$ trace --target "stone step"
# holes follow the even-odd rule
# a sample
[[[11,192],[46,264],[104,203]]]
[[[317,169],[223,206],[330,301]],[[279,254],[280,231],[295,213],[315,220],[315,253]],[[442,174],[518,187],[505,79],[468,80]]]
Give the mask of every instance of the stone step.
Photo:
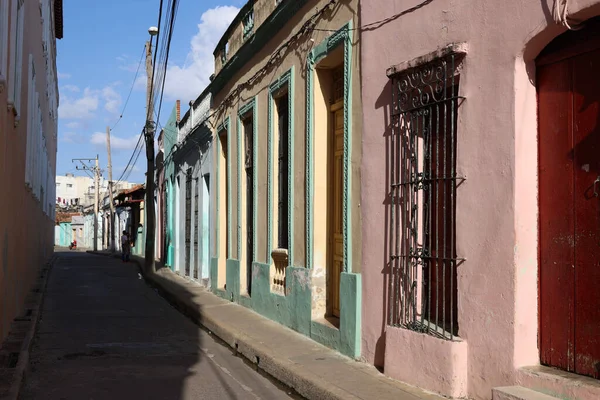
[[[492,389],[492,400],[559,400],[558,398],[539,392],[520,386],[508,386],[504,387],[498,387]]]

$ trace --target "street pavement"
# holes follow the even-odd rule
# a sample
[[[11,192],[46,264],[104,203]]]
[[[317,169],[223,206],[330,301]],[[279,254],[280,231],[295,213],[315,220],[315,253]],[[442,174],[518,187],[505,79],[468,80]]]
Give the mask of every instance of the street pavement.
[[[39,324],[31,355],[31,367],[21,394],[21,399],[204,399],[299,399],[286,389],[264,377],[212,337],[172,307],[142,280],[135,265],[112,258],[68,251],[57,253],[58,259],[51,270]]]

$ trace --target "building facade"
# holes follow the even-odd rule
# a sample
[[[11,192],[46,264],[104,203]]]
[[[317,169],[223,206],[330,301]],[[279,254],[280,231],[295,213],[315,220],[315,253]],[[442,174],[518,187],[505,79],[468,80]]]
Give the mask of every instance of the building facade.
[[[221,39],[215,51],[215,74],[210,86],[212,97],[211,123],[213,134],[213,179],[211,179],[213,235],[210,280],[212,290],[222,297],[230,299],[343,353],[352,357],[360,357],[361,309],[361,246],[361,215],[359,210],[361,141],[362,136],[358,34],[354,27],[358,26],[358,1],[248,1]]]
[[[174,165],[174,183],[177,193],[176,201],[174,209],[174,245],[175,251],[174,260],[175,271],[186,277],[196,280],[204,285],[209,287],[210,271],[210,217],[211,203],[210,188],[213,165],[212,146],[212,133],[209,122],[209,116],[211,104],[211,94],[207,88],[198,98],[195,102],[190,102],[190,108],[178,123],[177,136],[177,141],[172,151],[172,161]]]
[[[164,258],[163,263],[175,271],[175,251],[176,232],[175,228],[176,222],[175,218],[176,190],[176,178],[174,156],[178,135],[178,124],[180,120],[180,102],[178,99],[172,110],[168,120],[162,132],[163,136],[164,154],[163,168],[162,173],[164,174],[163,191],[165,197],[164,202],[165,209],[163,215],[164,223]]]
[[[597,183],[600,165],[599,88],[600,46],[599,1],[591,0],[567,2],[425,1],[410,9],[403,0],[361,2],[361,86],[364,124],[361,192],[363,285],[362,357],[383,369],[387,376],[451,397],[481,399],[501,398],[505,386],[519,386],[563,399],[600,399],[600,340],[600,291]]]
[[[0,183],[11,190],[0,197],[0,222],[2,246],[2,256],[0,272],[0,341],[6,337],[12,320],[23,312],[25,298],[40,268],[52,256],[54,237],[54,180],[56,163],[58,90],[56,68],[56,39],[63,38],[62,1],[58,0],[25,1],[21,0],[7,0],[0,3],[0,107],[0,159],[2,163],[0,170]]]

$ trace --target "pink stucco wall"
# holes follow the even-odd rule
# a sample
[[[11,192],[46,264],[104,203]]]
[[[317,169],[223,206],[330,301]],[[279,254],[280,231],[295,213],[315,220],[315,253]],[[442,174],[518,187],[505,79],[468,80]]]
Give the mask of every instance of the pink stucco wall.
[[[25,184],[25,174],[28,125],[28,95],[29,55],[31,54],[37,67],[36,84],[40,94],[39,99],[42,109],[42,121],[50,167],[55,173],[57,141],[57,123],[49,114],[50,105],[45,95],[46,81],[45,61],[42,46],[43,29],[40,18],[40,2],[26,1],[24,5],[24,22],[22,76],[20,114],[18,122],[8,104],[8,90],[10,77],[6,77],[6,84],[0,85],[0,185],[3,189],[0,200],[0,345],[7,336],[13,319],[24,311],[26,298],[41,268],[50,258],[53,252],[54,234],[54,221],[43,212],[42,206]],[[7,63],[10,63],[13,53],[9,51]],[[55,75],[49,85],[57,85]],[[7,3],[10,11],[11,5],[18,0],[12,0]],[[7,65],[2,65],[2,70],[6,71]]]
[[[492,387],[518,384],[517,377],[520,367],[539,364],[537,301],[537,137],[535,71],[534,59],[550,41],[565,30],[551,19],[552,0],[531,1],[519,0],[424,1],[422,7],[397,18],[389,18],[422,2],[418,0],[373,0],[360,3],[361,25],[388,19],[374,29],[363,30],[361,34],[362,101],[364,119],[361,204],[363,215],[363,312],[362,353],[366,361],[385,368],[385,373],[397,379],[449,395],[456,395],[455,386],[440,387],[436,379],[453,370],[448,364],[464,356],[466,386],[462,395],[477,399],[490,399]],[[457,253],[468,260],[458,268],[458,301],[459,335],[464,344],[458,351],[453,343],[436,343],[440,357],[423,350],[423,337],[386,332],[385,322],[387,257],[385,253],[386,195],[389,189],[385,183],[386,160],[385,135],[389,133],[391,91],[386,68],[428,54],[451,43],[465,43],[468,49],[461,74],[460,95],[467,97],[459,111],[457,173],[468,178],[457,191]],[[600,14],[600,0],[579,0],[570,2],[570,11],[575,18],[586,19]],[[408,359],[415,360],[409,373],[402,364]],[[537,386],[545,385],[539,378]]]

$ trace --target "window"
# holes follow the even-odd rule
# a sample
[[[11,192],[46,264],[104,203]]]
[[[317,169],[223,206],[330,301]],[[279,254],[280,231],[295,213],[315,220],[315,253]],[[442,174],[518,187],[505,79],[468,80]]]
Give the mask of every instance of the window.
[[[24,8],[25,4],[24,0],[17,0],[12,2],[10,39],[11,63],[9,73],[9,85],[8,100],[12,107],[15,115],[19,115],[20,111],[21,90],[22,78],[22,61],[23,39],[24,17]]]
[[[57,182],[56,185],[58,188],[60,186],[60,182]]]
[[[0,86],[5,86],[7,77],[8,57],[8,50],[9,38],[8,40],[9,12],[8,1],[1,1],[0,4]]]
[[[288,166],[289,162],[288,153],[288,131],[289,133],[288,96],[286,92],[285,94],[276,100],[276,107],[278,119],[278,173],[277,177],[278,183],[278,225],[277,230],[278,244],[278,248],[288,249],[289,245],[288,240],[288,227],[289,223],[288,218],[289,196],[288,179]]]
[[[254,17],[253,8],[248,11],[248,12],[244,17],[242,23],[243,21],[243,39],[245,39],[251,35],[253,31],[254,23]]]
[[[36,75],[36,71],[32,53],[29,57],[28,97],[27,102],[28,113],[27,130],[26,153],[26,170],[25,181],[27,186],[31,188],[33,181],[33,156],[32,152],[34,151],[34,137],[37,133],[38,128],[37,125],[37,114],[38,110],[36,100],[36,87],[35,83]]]
[[[229,216],[231,204],[230,197],[229,186],[230,180],[229,176],[228,143],[227,130],[222,130],[219,134],[221,152],[219,161],[222,173],[220,177],[220,194],[221,198],[220,201],[225,206],[224,209],[219,216],[223,218],[223,222],[220,229],[222,233],[226,233],[222,237],[226,251],[225,258],[231,258],[230,250],[229,223]]]
[[[254,148],[253,144],[254,136],[254,123],[252,110],[241,117],[241,121],[243,126],[244,144],[244,161],[245,179],[242,191],[245,196],[245,229],[246,237],[245,248],[246,292],[251,295],[252,269],[252,265],[254,258],[254,185],[253,154]]]
[[[229,49],[229,44],[230,43],[226,42],[221,51],[221,63],[224,65],[226,63],[228,55]]]
[[[457,303],[457,265],[464,260],[456,256],[456,203],[457,183],[462,179],[457,175],[456,166],[457,119],[460,100],[458,93],[459,77],[457,69],[463,54],[450,53],[429,63],[404,71],[392,74],[392,137],[390,142],[390,196],[392,200],[390,229],[392,244],[390,290],[393,298],[388,313],[388,323],[431,334],[447,339],[452,339],[458,334]]]
[[[66,184],[67,188],[71,188],[74,186],[71,184],[67,184],[67,186]]]

